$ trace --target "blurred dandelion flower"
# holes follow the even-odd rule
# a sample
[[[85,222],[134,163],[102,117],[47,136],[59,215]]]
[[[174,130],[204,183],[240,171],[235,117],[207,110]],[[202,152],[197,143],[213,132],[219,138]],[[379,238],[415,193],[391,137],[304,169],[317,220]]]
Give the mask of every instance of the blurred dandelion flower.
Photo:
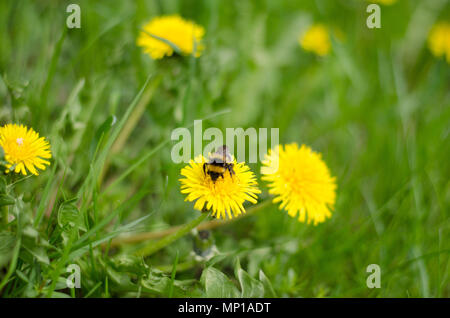
[[[273,202],[276,203],[281,202],[279,209],[285,209],[291,217],[296,217],[298,213],[298,220],[301,222],[314,223],[314,225],[324,221],[331,216],[331,210],[333,210],[336,198],[336,185],[335,178],[331,176],[327,166],[321,158],[321,154],[314,152],[308,146],[302,145],[299,149],[297,144],[293,143],[270,150],[265,159],[261,171],[263,175],[262,179],[269,182],[269,193],[275,195]]]
[[[388,6],[393,4],[397,2],[397,0],[367,0],[368,2],[373,3],[378,3],[383,5],[387,5]]]
[[[320,24],[313,25],[303,34],[298,39],[299,43],[304,50],[312,52],[320,56],[324,56],[328,54],[331,50],[331,42],[329,32],[325,25]]]
[[[177,15],[156,17],[149,21],[144,27],[137,40],[137,45],[143,47],[144,51],[154,59],[161,59],[165,56],[172,56],[174,51],[178,51],[177,53],[188,55],[193,54],[197,57],[199,57],[204,48],[201,41],[205,32],[204,28],[190,21],[185,20]]]
[[[27,128],[26,126],[13,124],[8,124],[0,128],[0,146],[4,149],[5,160],[9,163],[6,165],[7,171],[6,169],[7,174],[11,171],[25,175],[27,175],[27,170],[33,174],[38,175],[36,168],[43,170],[45,170],[45,165],[50,165],[50,161],[44,159],[51,159],[50,144],[42,137],[31,128]]]
[[[186,178],[180,179],[181,184],[181,193],[187,194],[185,201],[195,201],[194,208],[201,211],[206,207],[207,211],[212,209],[212,215],[219,219],[223,219],[235,217],[245,212],[243,204],[246,200],[254,204],[257,203],[257,194],[262,192],[258,189],[255,175],[245,163],[238,163],[233,159],[235,175],[231,176],[228,172],[224,173],[223,178],[219,177],[214,183],[210,176],[204,172],[203,165],[206,161],[205,157],[199,155],[181,170],[181,175]]]
[[[428,39],[428,45],[433,55],[439,58],[445,56],[448,63],[450,63],[450,23],[442,22],[435,25],[431,30]]]

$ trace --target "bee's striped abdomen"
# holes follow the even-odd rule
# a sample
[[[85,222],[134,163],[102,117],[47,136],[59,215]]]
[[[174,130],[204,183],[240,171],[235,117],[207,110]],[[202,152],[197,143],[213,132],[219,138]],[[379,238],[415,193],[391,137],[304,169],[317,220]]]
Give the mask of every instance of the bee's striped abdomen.
[[[225,173],[226,169],[224,165],[222,164],[209,164],[208,167],[208,171],[221,174]]]
[[[233,167],[232,158],[228,151],[226,146],[223,146],[214,153],[209,155],[208,162],[203,165],[203,169],[206,174],[210,176],[214,183],[218,177],[224,177],[224,173],[228,170],[230,175],[234,174]]]

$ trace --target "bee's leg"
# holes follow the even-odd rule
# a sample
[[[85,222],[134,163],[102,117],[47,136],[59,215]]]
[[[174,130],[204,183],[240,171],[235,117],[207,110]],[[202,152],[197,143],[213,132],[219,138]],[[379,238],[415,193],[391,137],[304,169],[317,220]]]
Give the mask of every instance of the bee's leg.
[[[232,177],[235,173],[231,165],[227,167],[228,170],[230,174],[230,177]]]
[[[203,171],[206,176],[206,163],[204,163],[203,166]]]

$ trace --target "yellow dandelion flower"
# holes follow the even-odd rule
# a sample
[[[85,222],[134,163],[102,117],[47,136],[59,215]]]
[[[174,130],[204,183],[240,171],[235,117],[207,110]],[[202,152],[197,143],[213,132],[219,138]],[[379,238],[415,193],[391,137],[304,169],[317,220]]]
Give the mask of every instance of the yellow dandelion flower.
[[[252,203],[257,203],[257,195],[260,191],[257,186],[256,176],[245,163],[238,163],[233,159],[234,164],[233,169],[236,174],[232,176],[228,173],[224,173],[223,178],[219,177],[214,183],[211,177],[204,172],[203,165],[206,161],[205,157],[199,155],[180,171],[185,178],[180,179],[181,185],[181,193],[187,194],[185,201],[195,201],[194,208],[201,211],[206,207],[207,210],[212,210],[212,215],[219,219],[223,219],[235,217],[246,212],[243,204],[246,200]]]
[[[450,23],[446,22],[442,22],[435,25],[431,30],[428,39],[428,45],[433,55],[439,58],[445,56],[448,63],[450,63]]]
[[[368,2],[373,3],[378,3],[383,5],[387,5],[388,6],[393,4],[397,2],[397,0],[367,0]]]
[[[44,159],[50,159],[51,155],[50,146],[47,140],[43,137],[39,137],[39,134],[32,129],[22,125],[8,124],[0,128],[0,147],[3,148],[5,159],[8,163],[6,166],[7,170],[6,169],[7,174],[11,171],[25,175],[27,175],[27,170],[33,174],[38,175],[37,169],[45,170],[45,165],[50,165],[49,161]]]
[[[321,154],[314,152],[307,146],[303,145],[299,148],[297,143],[285,145],[284,149],[280,144],[277,148],[269,151],[265,158],[261,172],[263,175],[262,179],[269,182],[269,193],[276,196],[273,201],[275,203],[281,202],[279,209],[286,209],[288,214],[293,217],[298,216],[300,222],[314,223],[314,225],[324,221],[331,216],[331,212],[334,208],[336,197],[336,181],[335,177],[331,177],[329,169],[321,158]]]
[[[154,18],[145,25],[137,40],[137,45],[143,47],[144,51],[154,59],[160,59],[166,56],[172,56],[174,52],[174,45],[181,54],[189,55],[194,54],[198,58],[205,47],[201,43],[201,41],[205,32],[204,28],[190,21],[185,20],[177,15],[171,15],[169,16],[163,16]]]
[[[328,29],[324,25],[320,24],[313,25],[303,34],[298,39],[299,43],[304,50],[312,52],[320,56],[324,56],[328,54],[331,50],[331,42]]]

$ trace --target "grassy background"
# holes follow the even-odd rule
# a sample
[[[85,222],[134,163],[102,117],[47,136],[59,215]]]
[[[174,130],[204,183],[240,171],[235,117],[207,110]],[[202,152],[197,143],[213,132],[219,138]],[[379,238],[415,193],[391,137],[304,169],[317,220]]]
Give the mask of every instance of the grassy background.
[[[212,296],[201,273],[208,264],[217,269],[208,272],[213,281],[227,280],[230,290],[251,286],[264,287],[267,297],[270,283],[278,297],[449,297],[450,157],[450,67],[445,61],[434,58],[426,47],[426,37],[432,25],[450,15],[449,1],[398,1],[394,6],[381,6],[382,29],[370,30],[365,26],[367,1],[322,1],[78,1],[81,8],[81,29],[65,29],[66,6],[74,1],[0,1],[0,123],[25,123],[50,139],[54,158],[51,167],[39,176],[23,180],[9,176],[7,182],[19,181],[10,192],[16,202],[8,208],[17,219],[0,229],[0,295],[4,297],[105,297]],[[211,231],[220,254],[207,263],[192,258],[192,238],[187,236],[145,260],[134,256],[135,245],[102,249],[101,244],[123,232],[159,231],[186,222],[198,216],[179,191],[180,166],[170,160],[170,134],[174,128],[192,125],[194,119],[208,118],[202,127],[279,127],[281,143],[305,143],[320,152],[338,181],[337,204],[331,220],[314,227],[296,221],[270,204],[256,214]],[[175,57],[154,62],[134,44],[141,26],[152,16],[177,13],[206,27],[205,50],[201,59]],[[312,22],[322,22],[339,31],[329,57],[319,58],[300,49],[296,37]],[[65,289],[66,266],[74,262],[81,267],[82,289]],[[366,267],[373,262],[381,266],[381,289],[366,288]],[[139,113],[130,122],[126,114],[149,75],[153,75],[138,102]],[[263,201],[268,199],[266,187],[261,183]],[[259,174],[259,164],[250,167]],[[170,274],[177,263],[176,277]],[[268,279],[261,279],[260,269]]]

